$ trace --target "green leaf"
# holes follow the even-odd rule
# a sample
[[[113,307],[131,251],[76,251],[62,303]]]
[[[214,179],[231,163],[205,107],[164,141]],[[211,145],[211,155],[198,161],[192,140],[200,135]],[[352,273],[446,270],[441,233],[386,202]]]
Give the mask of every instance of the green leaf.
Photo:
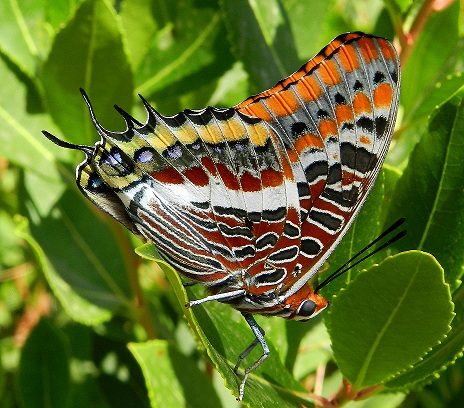
[[[116,239],[111,225],[92,209],[77,190],[68,190],[48,216],[41,219],[39,223],[34,222],[34,217],[30,216],[32,221],[30,226],[32,235],[38,244],[36,250],[48,281],[54,292],[70,315],[76,320],[88,324],[95,324],[106,320],[111,316],[109,312],[122,308],[132,309],[132,293],[128,278],[129,274],[120,243]]]
[[[43,114],[32,115],[27,111],[26,102],[26,87],[17,78],[4,61],[0,58],[0,78],[2,78],[2,85],[0,89],[0,146],[0,156],[25,170],[27,177],[40,179],[40,187],[31,182],[31,195],[38,213],[44,215],[48,213],[65,188],[62,182],[61,177],[54,164],[55,157],[66,158],[70,154],[56,146],[52,146],[41,134],[41,129],[47,128],[53,131],[55,127],[49,117]]]
[[[464,287],[462,286],[453,294],[453,301],[455,305],[455,315],[451,325],[451,329],[444,340],[437,346],[427,353],[427,355],[410,369],[405,372],[398,375],[385,385],[389,388],[409,388],[420,379],[420,385],[431,383],[436,380],[439,373],[461,356],[464,350]]]
[[[50,44],[50,37],[46,30],[45,11],[43,5],[44,2],[40,0],[18,0],[14,1],[4,1],[0,2],[0,45],[1,53],[5,55],[16,64],[30,77],[34,76],[38,63],[46,53]]]
[[[332,355],[330,347],[330,339],[324,324],[320,323],[316,325],[311,324],[309,328],[307,324],[299,322],[288,322],[287,324],[293,323],[293,327],[298,325],[300,329],[305,331],[305,335],[298,344],[297,354],[295,364],[293,371],[295,378],[302,379],[315,372],[317,368],[325,365],[332,359]],[[289,345],[293,345],[293,339],[289,338]],[[294,332],[289,330],[289,333]]]
[[[72,19],[56,36],[50,54],[40,73],[50,114],[66,135],[67,140],[80,144],[90,143],[95,140],[95,131],[90,121],[87,109],[79,93],[79,88],[84,88],[92,100],[98,117],[103,125],[109,127],[121,126],[123,121],[113,108],[115,103],[129,110],[133,101],[133,83],[131,69],[123,44],[120,22],[108,0],[86,0],[80,5]]]
[[[235,53],[242,61],[246,70],[249,74],[253,92],[260,92],[272,86],[278,81],[286,77],[299,68],[301,64],[298,58],[287,14],[278,0],[263,0],[251,2],[244,0],[221,0],[221,6],[226,19],[228,31],[235,45]]]
[[[346,408],[379,408],[377,407],[386,408],[396,408],[402,406],[402,402],[406,399],[406,395],[402,393],[395,394],[391,393],[386,394],[377,394],[365,399],[353,401],[350,401],[342,407]]]
[[[444,281],[443,270],[431,255],[415,251],[411,251],[388,258],[379,265],[360,275],[344,290],[334,298],[326,321],[331,339],[335,359],[342,373],[356,390],[366,387],[384,383],[399,373],[410,369],[412,364],[417,363],[434,346],[443,340],[450,327],[449,325],[453,317],[453,309],[448,286]]]
[[[401,94],[401,103],[407,116],[413,114],[416,109],[419,109],[421,104],[426,102],[436,83],[440,81],[448,73],[444,70],[446,61],[453,55],[459,37],[458,26],[459,12],[460,6],[459,2],[455,2],[442,11],[437,13],[432,13],[420,35],[406,64],[403,68]]]
[[[41,408],[45,407],[54,408],[61,408],[66,406],[70,398],[70,378],[67,345],[63,334],[59,331],[46,319],[44,317],[34,328],[30,334],[21,352],[21,356],[18,381],[20,398],[24,407],[33,408]]]
[[[211,302],[204,305],[194,307],[190,309],[185,309],[185,315],[192,329],[204,346],[210,358],[225,381],[227,387],[236,397],[241,379],[232,372],[239,356],[254,339],[252,332],[240,314],[229,306],[218,302]],[[279,359],[279,353],[270,341],[268,341],[271,353],[262,365],[251,374],[246,384],[245,390],[244,403],[251,407],[264,407],[268,408],[281,407],[294,407],[303,404],[312,406],[312,401],[299,398],[296,393],[305,393],[304,389],[288,372]],[[180,304],[184,307],[188,299],[198,299],[206,296],[204,288],[198,285],[188,289],[188,298],[176,272],[162,261],[160,263],[176,293]],[[137,248],[137,253],[146,258],[159,261],[159,256],[151,243]],[[263,353],[258,345],[253,352],[242,362],[241,369],[249,366]],[[266,319],[258,316],[257,320],[260,325]],[[280,319],[268,319],[276,322]]]
[[[403,13],[405,13],[413,4],[413,0],[387,0],[384,2],[391,5],[390,6],[396,5],[395,6]]]
[[[448,75],[446,78],[436,83],[428,94],[426,99],[420,105],[414,113],[413,120],[415,121],[419,120],[422,121],[426,119],[438,105],[443,103],[450,98],[464,86],[464,72],[458,72]]]
[[[153,11],[153,5],[145,0],[131,0],[130,2],[122,1],[120,15],[123,26],[125,30],[125,37],[131,57],[131,64],[135,72],[138,67],[149,51],[150,44],[157,31],[158,27]]]
[[[221,16],[217,9],[208,7],[200,8],[193,7],[191,0],[183,0],[178,3],[176,18],[157,32],[144,59],[136,71],[136,80],[138,84],[136,92],[147,96],[154,92],[159,91],[196,73],[213,63],[215,56],[213,49],[215,41],[217,41],[222,25]],[[198,84],[194,82],[189,84],[190,89]]]
[[[220,406],[220,401],[213,388],[211,382],[204,372],[200,371],[196,363],[182,354],[173,347],[169,346],[166,340],[154,340],[143,343],[130,343],[128,347],[138,362],[144,375],[152,408],[159,407],[182,407],[186,406],[195,407],[215,408]]]
[[[447,282],[455,289],[463,272],[464,254],[464,211],[464,191],[462,187],[462,176],[464,172],[464,162],[462,158],[462,150],[464,146],[464,87],[451,98],[433,112],[428,125],[428,131],[414,150],[408,165],[396,187],[390,209],[389,220],[393,220],[399,216],[406,217],[407,236],[395,245],[402,250],[416,248],[433,254],[444,268]]]
[[[300,62],[307,61],[315,55],[327,44],[328,40],[335,37],[346,29],[340,26],[340,21],[337,19],[339,10],[337,9],[335,0],[319,1],[321,0],[306,0],[304,3],[299,0],[283,0],[281,3],[287,14],[292,33],[294,37],[294,41]],[[324,21],[326,24],[308,24],[309,21]],[[299,68],[299,66],[294,66],[285,76]],[[350,30],[347,26],[346,31]]]

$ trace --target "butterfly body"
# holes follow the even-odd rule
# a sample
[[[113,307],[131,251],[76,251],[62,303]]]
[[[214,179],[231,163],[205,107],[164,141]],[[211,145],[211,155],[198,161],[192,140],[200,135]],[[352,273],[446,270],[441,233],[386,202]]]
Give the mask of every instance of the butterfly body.
[[[267,347],[260,330],[250,315],[255,313],[304,320],[317,314],[329,303],[307,284],[336,246],[354,220],[374,183],[389,147],[398,106],[400,74],[398,56],[388,40],[360,33],[349,33],[338,37],[299,70],[269,90],[249,98],[235,107],[223,109],[209,107],[198,111],[187,110],[171,117],[162,116],[143,100],[148,116],[146,123],[141,124],[119,108],[128,128],[120,133],[108,131],[98,123],[86,97],[94,124],[102,139],[93,147],[72,145],[47,134],[56,144],[85,151],[87,158],[77,169],[77,184],[87,198],[119,221],[133,232],[155,243],[162,257],[184,276],[209,288],[211,296],[189,303],[193,305],[209,300],[218,300],[229,304],[243,313],[266,353]],[[245,379],[256,366],[257,362],[246,371]]]

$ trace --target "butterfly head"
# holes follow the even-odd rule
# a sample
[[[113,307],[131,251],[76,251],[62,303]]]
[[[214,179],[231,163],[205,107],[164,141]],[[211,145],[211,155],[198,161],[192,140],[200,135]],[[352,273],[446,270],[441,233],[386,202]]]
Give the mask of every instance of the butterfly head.
[[[305,285],[295,293],[281,300],[283,303],[286,310],[292,312],[286,318],[290,320],[306,321],[316,316],[326,308],[329,304],[329,302],[319,294],[315,293],[313,289],[308,285]]]

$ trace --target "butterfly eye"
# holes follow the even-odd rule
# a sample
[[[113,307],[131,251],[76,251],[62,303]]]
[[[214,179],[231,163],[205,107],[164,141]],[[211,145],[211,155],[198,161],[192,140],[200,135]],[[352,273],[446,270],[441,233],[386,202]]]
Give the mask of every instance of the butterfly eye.
[[[307,318],[311,317],[314,313],[316,309],[316,304],[311,300],[307,299],[302,302],[297,311],[297,316],[302,317],[307,317]]]

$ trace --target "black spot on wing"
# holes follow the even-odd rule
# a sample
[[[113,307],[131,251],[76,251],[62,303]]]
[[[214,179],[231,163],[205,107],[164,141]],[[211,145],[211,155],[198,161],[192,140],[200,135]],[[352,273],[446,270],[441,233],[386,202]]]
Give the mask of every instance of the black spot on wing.
[[[261,273],[255,276],[254,280],[257,285],[270,285],[275,284],[279,282],[285,277],[286,273],[284,269],[280,268],[272,271],[266,272]]]
[[[295,137],[305,133],[307,130],[308,129],[306,124],[303,122],[296,122],[291,125],[291,131],[293,136]]]
[[[342,220],[333,216],[327,212],[318,211],[314,209],[310,211],[309,216],[310,219],[323,226],[327,229],[331,231],[336,232],[341,228],[343,224]]]
[[[377,156],[369,151],[362,147],[357,147],[348,142],[343,142],[340,146],[341,163],[346,166],[353,170],[355,170],[364,174],[374,169],[376,165],[377,161]]]
[[[356,125],[360,128],[368,132],[373,132],[374,128],[374,124],[373,120],[365,116],[361,116],[356,122]]]
[[[380,116],[375,118],[376,137],[381,138],[384,136],[385,130],[386,130],[388,126],[388,122],[386,118],[382,116]]]
[[[298,252],[298,248],[295,246],[291,246],[293,247],[288,247],[275,252],[268,257],[269,262],[276,262],[289,261],[293,259],[297,256]]]
[[[307,166],[305,170],[305,175],[308,182],[310,183],[316,180],[318,177],[323,176],[327,176],[328,170],[328,163],[325,161],[316,161]]]
[[[356,80],[353,86],[353,90],[356,91],[363,90],[363,86],[361,82],[358,80]]]
[[[384,82],[385,80],[385,76],[382,72],[378,71],[374,74],[374,76],[373,80],[374,84],[378,84]]]
[[[301,240],[301,252],[309,256],[315,256],[322,250],[321,246],[318,242],[311,238],[306,238]]]
[[[336,190],[326,187],[321,195],[323,197],[328,200],[333,202],[338,205],[345,208],[350,209],[356,204],[359,194],[359,188],[353,185],[350,190],[344,190],[342,191]]]
[[[345,97],[341,94],[337,92],[334,97],[335,103],[338,104],[346,104],[346,101]]]

